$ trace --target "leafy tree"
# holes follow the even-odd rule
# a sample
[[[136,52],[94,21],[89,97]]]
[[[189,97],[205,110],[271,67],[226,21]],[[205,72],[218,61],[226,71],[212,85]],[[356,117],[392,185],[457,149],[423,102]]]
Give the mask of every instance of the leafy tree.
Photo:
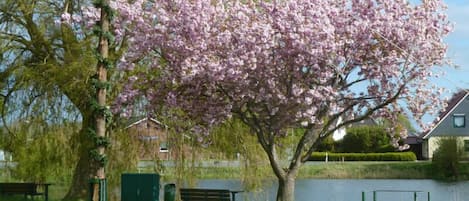
[[[74,152],[79,156],[75,165],[71,186],[64,200],[86,199],[88,189],[89,179],[96,171],[98,167],[90,162],[89,150],[95,147],[95,142],[89,135],[89,128],[94,128],[95,118],[93,105],[96,89],[92,87],[92,83],[99,83],[98,89],[109,86],[107,82],[95,82],[96,68],[98,61],[105,61],[97,58],[95,52],[97,40],[93,37],[87,23],[79,20],[84,18],[83,13],[91,6],[89,1],[68,0],[62,1],[36,0],[6,0],[0,2],[0,95],[2,124],[8,132],[7,140],[14,140],[16,134],[13,129],[8,129],[17,122],[33,122],[41,126],[53,124],[57,125],[67,122],[76,122],[81,123],[81,128],[72,133],[70,144]],[[111,45],[108,62],[118,57],[119,52],[125,49],[121,39]],[[13,149],[12,145],[7,142],[7,149]],[[41,135],[36,135],[31,138],[35,140]],[[113,79],[118,79],[122,76],[113,76]]]
[[[440,138],[437,143],[438,147],[433,154],[432,163],[434,174],[438,178],[448,179],[451,180],[455,180],[459,177],[461,170],[461,166],[460,161],[462,158],[463,152],[460,145],[459,147],[457,138],[453,137],[447,138]]]
[[[383,152],[394,151],[395,149],[391,144],[391,139],[388,133],[384,127],[380,126],[359,126],[347,129],[347,133],[342,140],[340,144],[341,152],[356,153],[364,153]]]
[[[18,165],[12,169],[13,176],[18,179],[25,181],[30,181],[47,183],[53,181],[62,183],[67,183],[73,172],[73,166],[77,160],[77,157],[70,145],[71,137],[70,133],[75,132],[77,125],[70,123],[67,124],[43,127],[39,127],[38,124],[23,124],[15,126],[15,137],[9,141],[11,150],[14,155],[14,160]]]
[[[127,27],[132,27],[132,43],[120,65],[131,69],[137,61],[150,61],[150,71],[159,72],[157,76],[145,74],[139,74],[128,81],[129,86],[121,97],[121,103],[142,95],[147,98],[149,109],[165,106],[178,109],[190,116],[201,138],[207,135],[207,128],[231,118],[238,118],[251,129],[266,154],[279,183],[277,201],[294,201],[294,182],[300,168],[322,140],[339,128],[374,115],[396,120],[396,116],[402,109],[395,101],[402,99],[418,119],[427,109],[436,108],[440,105],[438,93],[429,84],[428,79],[434,66],[445,63],[444,53],[447,49],[442,39],[451,29],[442,12],[443,6],[441,0],[428,0],[415,7],[404,1],[296,0],[272,1],[177,1],[157,0],[143,6],[121,3],[115,9],[125,11],[134,21],[127,21]],[[303,132],[298,137],[293,148],[285,160],[279,157],[283,138],[290,137],[289,130],[301,128]],[[349,117],[338,124],[339,117]]]
[[[332,135],[329,135],[328,137],[321,139],[323,140],[319,143],[318,144],[316,149],[320,152],[334,152],[338,151],[337,149],[339,148],[340,144],[341,141],[336,142],[333,138]]]
[[[401,115],[398,115],[398,121],[397,119],[398,125],[399,125],[403,128],[401,129],[406,129],[408,133],[415,133],[416,131],[416,130],[410,121],[408,116],[403,114],[399,114]]]
[[[234,159],[240,162],[242,169],[242,181],[247,189],[255,189],[261,186],[262,183],[265,182],[264,178],[260,176],[263,172],[260,171],[261,167],[265,165],[266,157],[264,154],[258,154],[262,153],[262,149],[256,141],[249,128],[238,119],[232,119],[216,127],[211,132],[211,143],[207,148],[210,153],[224,153],[228,159]],[[285,147],[290,147],[286,141],[283,145]]]
[[[106,177],[109,191],[108,196],[108,200],[115,201],[120,200],[120,195],[115,193],[114,189],[120,189],[121,183],[121,174],[124,172],[137,172],[137,169],[139,157],[139,153],[134,150],[139,150],[139,144],[136,136],[131,136],[126,130],[121,128],[118,128],[112,131],[112,135],[110,136],[112,144],[107,151],[109,159],[108,164],[106,168]]]

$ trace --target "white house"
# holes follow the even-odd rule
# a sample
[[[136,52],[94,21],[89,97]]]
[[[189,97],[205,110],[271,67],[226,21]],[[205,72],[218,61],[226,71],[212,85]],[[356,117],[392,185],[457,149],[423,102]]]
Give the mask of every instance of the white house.
[[[12,155],[7,152],[3,150],[0,150],[0,161],[12,161]]]
[[[373,119],[369,118],[366,119],[359,122],[354,123],[350,125],[342,127],[334,132],[332,136],[333,140],[336,141],[342,140],[344,136],[345,136],[347,132],[347,128],[353,127],[366,126],[370,126],[379,125]],[[343,122],[342,117],[339,117],[336,124],[337,125],[341,124]]]
[[[332,136],[334,140],[335,141],[342,140],[346,133],[346,131],[345,127],[341,127],[343,128],[340,128],[334,131],[333,136]],[[336,125],[338,125],[342,123],[342,117],[339,117],[337,121]]]

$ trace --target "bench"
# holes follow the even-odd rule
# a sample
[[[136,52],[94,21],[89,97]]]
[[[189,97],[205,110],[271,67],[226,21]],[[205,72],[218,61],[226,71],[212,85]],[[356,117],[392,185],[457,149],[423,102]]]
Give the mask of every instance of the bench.
[[[235,194],[243,191],[232,191],[224,189],[210,189],[190,188],[182,188],[180,189],[181,199],[183,201],[235,201]]]
[[[28,183],[0,183],[0,194],[1,196],[8,195],[24,195],[25,197],[30,196],[32,197],[35,196],[43,195],[45,201],[48,201],[48,187],[50,184],[29,183]],[[44,191],[40,192],[38,190],[39,185],[44,187]]]

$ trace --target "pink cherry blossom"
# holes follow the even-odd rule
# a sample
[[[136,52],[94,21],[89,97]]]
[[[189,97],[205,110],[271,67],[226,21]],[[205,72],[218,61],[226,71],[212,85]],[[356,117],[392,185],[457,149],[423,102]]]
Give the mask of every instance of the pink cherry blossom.
[[[255,1],[159,0],[149,2],[139,0],[129,4],[127,0],[118,0],[113,5],[120,15],[114,24],[117,40],[127,40],[128,50],[119,65],[123,69],[132,69],[137,65],[147,65],[148,71],[131,80],[118,102],[123,105],[134,97],[145,96],[151,109],[163,105],[180,109],[201,125],[212,126],[233,116],[242,120],[257,134],[260,143],[267,152],[275,174],[281,180],[295,174],[300,164],[305,161],[314,149],[316,142],[343,126],[371,116],[377,116],[393,120],[401,112],[410,110],[419,121],[424,113],[439,109],[442,104],[439,90],[429,82],[429,77],[438,76],[433,70],[435,66],[446,66],[448,62],[445,57],[447,46],[442,39],[451,31],[451,24],[447,21],[442,0],[427,0],[415,6],[404,0],[289,0]],[[281,168],[273,151],[279,137],[283,137],[287,129],[302,127],[306,130],[291,158],[287,171]],[[285,191],[280,191],[278,200],[292,200],[292,195]],[[336,124],[339,117],[343,118],[342,123]]]

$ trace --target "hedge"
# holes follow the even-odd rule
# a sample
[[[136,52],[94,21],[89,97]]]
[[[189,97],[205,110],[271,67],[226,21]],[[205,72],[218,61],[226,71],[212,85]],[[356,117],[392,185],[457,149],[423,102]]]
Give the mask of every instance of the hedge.
[[[394,152],[390,153],[327,153],[328,161],[383,161],[413,161],[417,160],[416,155],[412,152]],[[314,152],[308,161],[326,161],[326,152]]]

